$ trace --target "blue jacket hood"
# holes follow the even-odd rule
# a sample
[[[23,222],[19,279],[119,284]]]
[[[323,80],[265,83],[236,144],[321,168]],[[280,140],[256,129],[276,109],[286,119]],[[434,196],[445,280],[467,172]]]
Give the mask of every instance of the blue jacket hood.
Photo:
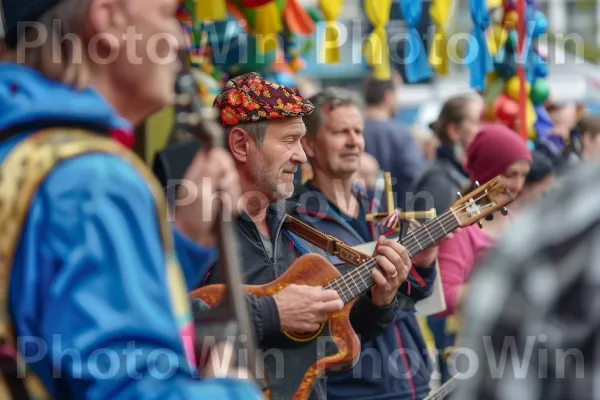
[[[55,121],[98,125],[104,127],[108,130],[117,129],[131,130],[131,126],[127,121],[120,117],[100,95],[91,88],[81,91],[50,80],[30,68],[18,64],[0,63],[0,130],[6,129],[27,123],[38,121]]]

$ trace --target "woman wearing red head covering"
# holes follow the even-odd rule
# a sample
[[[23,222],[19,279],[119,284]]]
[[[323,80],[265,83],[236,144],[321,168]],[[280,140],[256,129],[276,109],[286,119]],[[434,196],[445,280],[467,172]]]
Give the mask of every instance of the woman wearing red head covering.
[[[467,227],[454,234],[452,238],[441,243],[438,257],[441,276],[447,308],[443,313],[428,318],[428,324],[435,338],[436,346],[441,351],[454,345],[455,335],[455,315],[456,307],[467,287],[468,278],[481,257],[485,255],[504,232],[510,222],[510,210],[508,216],[497,215],[492,221],[481,220],[482,228],[476,225]],[[469,173],[472,190],[476,182],[483,184],[497,176],[501,177],[501,183],[516,197],[520,194],[532,162],[532,156],[525,143],[516,132],[503,125],[493,124],[483,126],[467,150],[467,162],[465,168]],[[441,359],[442,381],[449,379],[449,372]]]

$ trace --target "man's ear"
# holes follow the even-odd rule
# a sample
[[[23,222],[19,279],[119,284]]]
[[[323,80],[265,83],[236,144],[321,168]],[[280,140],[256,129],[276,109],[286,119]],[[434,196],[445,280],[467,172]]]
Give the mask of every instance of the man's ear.
[[[240,128],[236,127],[231,129],[228,135],[227,141],[230,149],[231,154],[235,161],[240,162],[246,162],[248,155],[249,136],[247,132]]]
[[[301,139],[301,143],[304,151],[306,155],[309,159],[314,157],[315,154],[314,149],[314,142],[313,137],[307,134],[308,135],[304,135]]]
[[[126,39],[124,35],[130,22],[128,20],[128,15],[124,5],[120,0],[96,0],[91,2],[89,11],[87,15],[87,29],[91,37],[101,33],[108,38],[99,41],[105,46],[113,50],[121,46]]]

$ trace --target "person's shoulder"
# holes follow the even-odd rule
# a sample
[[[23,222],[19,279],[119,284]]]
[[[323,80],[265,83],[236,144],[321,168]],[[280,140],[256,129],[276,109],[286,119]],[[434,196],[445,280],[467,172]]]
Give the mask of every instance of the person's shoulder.
[[[67,207],[75,207],[98,206],[105,202],[121,207],[134,207],[134,209],[144,209],[153,204],[154,200],[148,184],[137,169],[128,161],[118,155],[106,153],[87,153],[58,163],[47,176],[41,187],[42,193],[51,206],[65,209],[59,205],[63,204]]]
[[[420,173],[416,177],[412,185],[412,190],[416,192],[420,192],[422,191],[439,193],[451,191],[456,185],[450,176],[449,166],[445,166],[437,161],[436,162],[426,165]]]
[[[322,192],[308,182],[296,189],[293,196],[289,200],[297,206],[293,211],[293,213],[298,215],[303,216],[308,212],[323,212],[327,205],[327,201]]]
[[[46,183],[47,188],[62,188],[62,187],[92,191],[100,187],[105,188],[111,188],[117,192],[127,192],[127,189],[148,191],[148,186],[141,174],[129,161],[118,155],[107,153],[88,153],[77,157],[62,161],[56,165],[48,176]],[[128,185],[118,187],[119,183]]]
[[[426,184],[432,182],[436,184],[440,184],[449,185],[450,183],[448,179],[448,172],[447,167],[441,164],[439,160],[436,161],[428,165],[424,168],[422,172],[415,181],[417,185],[422,184]]]
[[[373,131],[387,134],[402,135],[410,135],[410,128],[402,123],[398,121],[394,120],[384,120],[386,121],[378,120],[365,120],[365,131]]]

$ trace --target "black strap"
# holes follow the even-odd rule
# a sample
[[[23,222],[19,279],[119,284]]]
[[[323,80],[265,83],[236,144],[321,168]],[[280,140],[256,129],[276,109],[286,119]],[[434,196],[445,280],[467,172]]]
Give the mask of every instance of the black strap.
[[[18,366],[16,358],[10,355],[12,348],[8,351],[4,351],[0,359],[0,379],[4,381],[5,385],[9,390],[11,395],[11,400],[32,400],[28,393],[24,384],[24,379],[18,376]],[[9,346],[5,343],[1,343],[0,347]]]

